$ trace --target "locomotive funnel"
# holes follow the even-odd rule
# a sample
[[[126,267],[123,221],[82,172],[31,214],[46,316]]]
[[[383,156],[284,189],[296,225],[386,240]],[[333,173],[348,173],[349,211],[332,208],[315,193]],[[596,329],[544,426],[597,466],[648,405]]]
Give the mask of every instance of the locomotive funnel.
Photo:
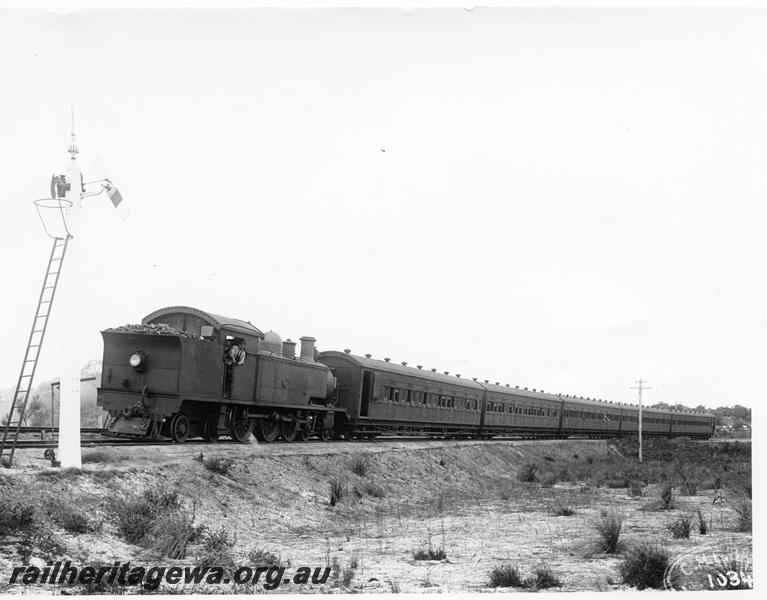
[[[304,336],[300,338],[301,345],[300,356],[302,360],[313,362],[314,360],[314,344],[317,340],[313,337],[309,336]]]

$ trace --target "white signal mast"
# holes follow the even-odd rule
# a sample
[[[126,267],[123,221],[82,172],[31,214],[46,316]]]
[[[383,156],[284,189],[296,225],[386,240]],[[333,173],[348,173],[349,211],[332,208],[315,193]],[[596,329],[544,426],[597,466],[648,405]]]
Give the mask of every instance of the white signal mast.
[[[60,391],[58,458],[61,466],[79,468],[81,464],[80,430],[81,416],[81,399],[79,329],[81,307],[80,296],[80,218],[83,198],[98,195],[105,191],[116,208],[122,200],[120,193],[109,179],[84,182],[76,158],[79,151],[75,140],[74,113],[72,109],[72,129],[69,147],[70,161],[66,171],[65,181],[51,182],[51,196],[62,197],[69,191],[73,196],[65,211],[66,228],[69,234],[68,247],[64,261],[65,274],[61,293],[63,346]],[[86,191],[86,185],[99,184],[98,190]]]
[[[79,334],[80,308],[79,294],[80,282],[80,216],[82,196],[81,172],[75,158],[79,151],[75,140],[74,117],[72,110],[72,126],[71,139],[68,149],[71,158],[66,173],[66,180],[72,193],[72,199],[66,210],[66,222],[70,237],[64,263],[63,289],[61,290],[62,322],[62,370],[60,380],[59,436],[58,441],[58,458],[62,467],[81,467],[80,431],[81,405]]]

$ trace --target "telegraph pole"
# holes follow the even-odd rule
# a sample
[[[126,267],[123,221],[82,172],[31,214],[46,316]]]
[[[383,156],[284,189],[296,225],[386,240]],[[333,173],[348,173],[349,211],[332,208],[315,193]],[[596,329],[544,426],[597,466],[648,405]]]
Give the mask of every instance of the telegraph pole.
[[[642,448],[642,391],[650,388],[644,386],[645,381],[640,378],[637,382],[638,386],[630,388],[638,390],[638,432],[639,450],[638,454],[639,462],[642,463],[643,461]]]

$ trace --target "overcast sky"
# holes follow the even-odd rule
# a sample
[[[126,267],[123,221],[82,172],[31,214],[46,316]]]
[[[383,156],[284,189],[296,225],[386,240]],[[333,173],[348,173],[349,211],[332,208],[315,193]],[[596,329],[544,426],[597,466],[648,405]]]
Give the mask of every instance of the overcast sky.
[[[3,124],[0,151],[3,343],[0,347],[0,388],[15,385],[50,248],[31,201],[47,196],[51,172],[65,172],[71,108],[74,104],[80,164],[88,180],[99,156],[122,191],[129,217],[123,222],[106,198],[89,199],[83,212],[81,361],[102,356],[100,329],[133,322],[162,306],[184,304],[247,320],[291,338],[314,334],[320,349],[345,349],[514,385],[620,401],[635,400],[634,380],[648,380],[647,402],[751,406],[767,385],[767,264],[767,167],[767,16],[764,9],[694,10],[447,9],[363,11],[154,11],[0,12],[0,104]],[[59,375],[61,312],[54,310],[37,380]]]

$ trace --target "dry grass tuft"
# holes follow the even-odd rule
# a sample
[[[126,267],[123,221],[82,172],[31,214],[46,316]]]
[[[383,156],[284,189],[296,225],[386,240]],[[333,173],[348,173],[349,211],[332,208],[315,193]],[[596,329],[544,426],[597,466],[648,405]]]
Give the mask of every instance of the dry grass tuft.
[[[574,507],[570,505],[565,503],[560,499],[556,499],[554,504],[552,507],[552,511],[553,515],[558,516],[572,516],[576,514],[576,511]]]
[[[489,587],[524,587],[524,583],[518,567],[509,563],[495,566],[489,573]]]
[[[619,552],[621,548],[620,537],[624,519],[623,515],[618,512],[608,511],[595,522],[593,526],[598,535],[596,546],[598,552],[611,554]]]
[[[444,560],[447,556],[444,548],[439,548],[435,549],[430,546],[426,549],[421,548],[412,551],[413,559],[419,561],[432,560],[437,561]]]
[[[341,500],[344,497],[346,490],[344,483],[338,479],[331,479],[330,482],[330,499],[329,497],[330,506],[336,506]]]
[[[525,580],[525,587],[528,587],[534,590],[546,589],[563,586],[563,584],[553,571],[548,565],[543,564],[534,568],[532,577]]]
[[[530,483],[537,481],[538,469],[537,465],[531,462],[527,463],[521,467],[517,474],[517,480],[521,482],[525,482]]]
[[[361,477],[365,477],[369,470],[370,466],[370,460],[369,456],[362,454],[356,454],[351,457],[349,465],[350,470],[355,474]]]
[[[670,562],[670,556],[668,550],[664,547],[647,543],[628,550],[622,562],[619,566],[619,570],[623,583],[636,587],[640,590],[648,588],[657,589],[664,589],[664,575]]]
[[[708,523],[705,518],[701,509],[698,507],[697,512],[699,524],[699,533],[702,535],[706,535],[708,531]]]
[[[202,463],[206,470],[225,476],[229,474],[236,463],[232,458],[224,456],[214,456],[214,457],[203,459]]]
[[[666,483],[661,491],[660,502],[660,508],[664,510],[669,510],[674,508],[673,495],[673,489],[670,483]]]
[[[641,481],[635,480],[631,480],[628,487],[630,496],[635,498],[643,496],[643,485]]]
[[[692,516],[687,515],[683,515],[668,525],[668,528],[671,533],[673,538],[678,539],[689,539],[692,526]]]
[[[82,456],[82,464],[91,463],[108,463],[123,462],[130,459],[130,457],[124,454],[118,454],[102,450],[89,450],[91,451],[84,452]]]
[[[736,530],[740,532],[752,532],[752,500],[745,496],[736,496],[731,503],[731,507],[735,513],[737,518],[737,526]]]

